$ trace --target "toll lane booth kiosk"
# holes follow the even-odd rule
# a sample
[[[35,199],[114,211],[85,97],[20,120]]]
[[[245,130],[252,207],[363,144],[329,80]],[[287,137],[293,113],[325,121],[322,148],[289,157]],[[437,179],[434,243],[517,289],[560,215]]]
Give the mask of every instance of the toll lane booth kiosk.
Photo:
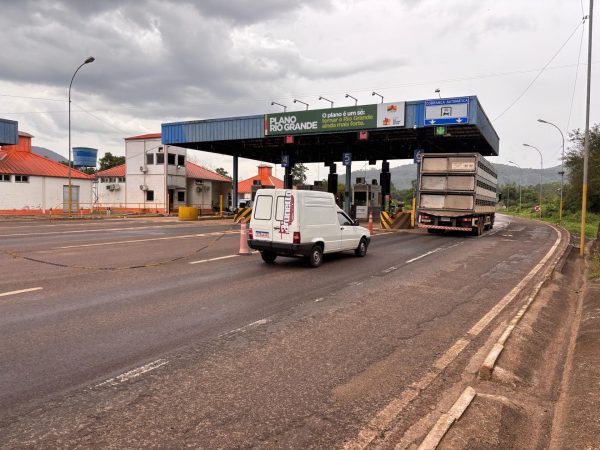
[[[356,218],[357,219],[367,220],[370,210],[374,217],[379,217],[381,209],[381,186],[377,184],[377,179],[373,179],[369,185],[364,177],[357,177],[356,182],[353,187],[353,193],[352,204],[354,205]]]

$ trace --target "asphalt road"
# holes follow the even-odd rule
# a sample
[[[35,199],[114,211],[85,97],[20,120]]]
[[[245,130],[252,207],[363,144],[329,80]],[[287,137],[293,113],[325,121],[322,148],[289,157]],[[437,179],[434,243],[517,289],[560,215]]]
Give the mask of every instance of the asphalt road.
[[[309,269],[302,260],[279,258],[274,266],[263,263],[258,255],[238,256],[239,229],[226,223],[180,223],[167,219],[58,223],[0,222],[0,426],[0,444],[6,448],[59,446],[248,448],[254,446],[280,448],[337,447],[354,439],[374,416],[430,372],[438,360],[532,269],[555,242],[556,233],[547,225],[499,217],[495,231],[479,237],[429,235],[419,230],[374,236],[366,258],[356,258],[352,253],[327,257],[319,269]],[[444,387],[432,384],[420,407],[418,402],[395,426],[408,428],[428,408]],[[486,337],[473,335],[463,358],[474,352]],[[444,378],[460,377],[464,364],[445,371]]]

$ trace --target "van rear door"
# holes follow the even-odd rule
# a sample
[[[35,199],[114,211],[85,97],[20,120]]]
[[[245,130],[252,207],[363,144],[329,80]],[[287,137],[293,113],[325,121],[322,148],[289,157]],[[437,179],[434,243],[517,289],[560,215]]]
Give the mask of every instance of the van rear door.
[[[253,233],[253,239],[261,241],[273,241],[274,223],[274,219],[275,199],[274,190],[258,190],[254,203],[252,213],[251,226]]]
[[[297,212],[298,208],[297,201],[297,197],[292,190],[276,190],[274,222],[273,223],[273,242],[284,244],[293,244],[293,233],[298,230],[298,221]]]

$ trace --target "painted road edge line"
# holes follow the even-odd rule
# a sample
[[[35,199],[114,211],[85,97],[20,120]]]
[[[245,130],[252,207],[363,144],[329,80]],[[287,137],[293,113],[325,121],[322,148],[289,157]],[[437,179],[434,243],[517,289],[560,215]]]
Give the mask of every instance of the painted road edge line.
[[[456,401],[447,413],[442,414],[434,426],[427,435],[418,448],[418,450],[435,450],[443,438],[455,421],[457,421],[464,413],[476,395],[476,391],[472,387],[468,386]]]
[[[233,255],[228,255],[224,256],[211,258],[202,260],[194,261],[189,262],[189,264],[197,264],[215,261],[228,259],[238,257],[241,255],[239,254],[231,254]],[[250,252],[250,254],[254,254],[259,252],[257,251],[252,251],[254,252]]]
[[[457,340],[433,365],[431,369],[417,382],[413,383],[403,392],[389,403],[364,426],[356,437],[347,442],[343,448],[347,450],[359,450],[367,448],[377,437],[382,435],[389,426],[403,410],[410,403],[437,378],[440,373],[467,347],[470,342],[482,332],[485,328],[508,304],[512,302],[525,286],[552,256],[562,241],[562,235],[555,227],[548,225],[557,232],[557,238],[555,242],[542,259],[524,278],[468,331],[466,335]]]
[[[36,291],[43,290],[43,287],[33,287],[35,288],[30,288],[12,291],[1,293],[0,292],[0,297],[15,295],[23,293],[32,292]]]
[[[496,363],[501,354],[508,339],[524,315],[535,300],[541,289],[546,282],[551,276],[562,257],[569,247],[568,244],[559,257],[556,258],[551,267],[541,281],[537,283],[532,292],[528,297],[526,303],[522,306],[509,323],[502,334],[498,339],[484,360],[478,372],[478,377],[482,380],[491,380]],[[561,236],[560,231],[554,227],[552,227],[557,233]]]
[[[109,379],[95,386],[96,388],[108,385],[110,386],[114,386],[125,382],[138,377],[153,370],[157,369],[162,366],[167,365],[169,361],[161,358],[144,365],[126,372],[115,377]]]

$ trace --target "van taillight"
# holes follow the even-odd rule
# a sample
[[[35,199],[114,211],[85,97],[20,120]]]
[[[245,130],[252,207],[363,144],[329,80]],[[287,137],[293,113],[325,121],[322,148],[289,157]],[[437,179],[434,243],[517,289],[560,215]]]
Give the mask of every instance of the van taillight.
[[[293,244],[300,244],[301,238],[300,232],[294,232],[293,235]]]
[[[250,228],[249,227],[248,234],[248,239],[252,240],[253,238],[253,230]]]

